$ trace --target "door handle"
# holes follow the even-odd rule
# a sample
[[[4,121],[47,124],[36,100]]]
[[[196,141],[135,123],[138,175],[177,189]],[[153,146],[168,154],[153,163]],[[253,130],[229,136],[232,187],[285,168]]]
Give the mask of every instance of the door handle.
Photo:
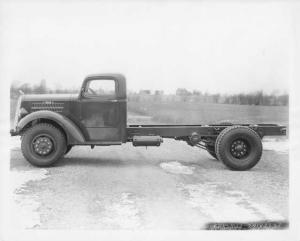
[[[114,102],[113,103],[117,102],[117,100],[110,100],[110,102]]]

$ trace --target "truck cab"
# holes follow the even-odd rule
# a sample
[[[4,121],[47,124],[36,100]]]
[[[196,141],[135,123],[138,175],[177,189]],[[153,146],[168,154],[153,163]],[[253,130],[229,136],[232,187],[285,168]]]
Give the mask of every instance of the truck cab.
[[[92,143],[100,145],[112,144],[120,144],[126,141],[127,110],[126,89],[126,80],[124,76],[120,74],[98,74],[87,76],[84,80],[80,89],[79,94],[54,94],[24,95],[20,96],[17,105],[14,125],[10,135],[18,135],[24,133],[33,123],[42,122],[46,122],[64,131],[67,140],[70,145],[75,145],[79,144],[88,145]]]
[[[82,127],[84,127],[87,141],[106,142],[117,143],[126,142],[127,109],[126,88],[126,81],[124,76],[120,74],[106,74],[102,75],[92,75],[87,77],[83,82],[78,101],[73,104],[78,105],[80,114],[75,112],[72,119],[77,119]]]

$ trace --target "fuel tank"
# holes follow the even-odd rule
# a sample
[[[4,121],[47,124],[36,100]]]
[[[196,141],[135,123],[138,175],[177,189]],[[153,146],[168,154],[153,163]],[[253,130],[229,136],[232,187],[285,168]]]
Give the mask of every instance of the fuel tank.
[[[132,140],[133,146],[161,146],[159,145],[163,142],[163,138],[160,136],[133,136],[133,142]]]

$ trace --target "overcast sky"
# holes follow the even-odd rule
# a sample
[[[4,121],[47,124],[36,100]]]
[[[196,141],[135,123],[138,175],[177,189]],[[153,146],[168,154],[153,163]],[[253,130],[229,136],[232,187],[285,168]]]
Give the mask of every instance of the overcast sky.
[[[262,89],[267,92],[275,90],[288,91],[288,83],[291,78],[292,55],[294,48],[289,3],[274,1],[256,1],[248,2],[230,1],[226,2],[216,1],[212,2],[194,1],[143,1],[2,1],[0,10],[1,30],[0,41],[1,81],[18,81],[36,83],[45,78],[49,87],[79,87],[84,77],[89,74],[105,72],[118,72],[126,75],[128,88],[132,90],[145,89],[161,89],[167,92],[173,92],[179,87],[204,91],[227,93],[248,92]]]

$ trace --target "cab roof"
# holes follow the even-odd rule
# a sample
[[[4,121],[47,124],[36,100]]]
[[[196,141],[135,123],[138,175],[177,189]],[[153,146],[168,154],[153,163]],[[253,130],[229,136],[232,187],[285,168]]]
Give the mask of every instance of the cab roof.
[[[126,79],[124,75],[119,73],[100,73],[98,74],[93,74],[86,76],[85,80],[86,79],[90,79],[105,78],[111,78],[120,80],[124,80]]]

